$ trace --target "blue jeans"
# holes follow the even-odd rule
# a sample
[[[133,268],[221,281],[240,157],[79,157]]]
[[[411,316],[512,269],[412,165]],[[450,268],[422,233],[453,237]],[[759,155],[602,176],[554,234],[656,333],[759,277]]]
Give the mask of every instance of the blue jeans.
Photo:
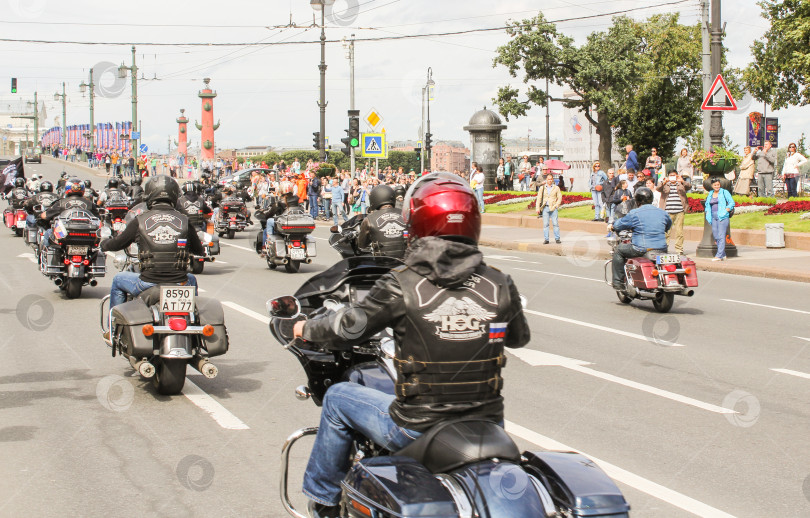
[[[798,183],[798,177],[795,176],[791,177],[785,177],[785,184],[787,192],[787,197],[797,197],[798,195],[797,191]]]
[[[147,289],[157,284],[144,281],[140,279],[140,274],[133,272],[121,272],[116,274],[112,282],[110,297],[110,309],[125,302],[127,294],[135,297]],[[197,287],[196,277],[191,274],[187,274],[188,280],[188,285]]]
[[[309,195],[309,210],[310,214],[313,219],[317,218],[318,214],[318,196]]]
[[[486,212],[485,211],[484,192],[484,188],[480,187],[475,189],[475,194],[479,204],[480,212],[482,213]]]
[[[337,204],[333,203],[332,206],[332,212],[334,225],[338,225],[338,215],[342,215],[344,223],[348,220],[345,210],[344,203]]]
[[[726,241],[726,235],[729,228],[730,218],[726,218],[721,220],[713,219],[711,224],[713,236],[715,240],[717,248],[717,252],[715,257],[722,258],[726,257],[725,249]]]
[[[274,218],[267,218],[266,223],[265,230],[262,234],[262,245],[265,246],[267,241],[267,237],[274,235]]]
[[[322,202],[322,208],[324,212],[325,218],[330,218],[330,210],[331,200],[323,197]]]
[[[552,224],[555,238],[555,240],[560,240],[560,234],[558,220],[558,213],[557,209],[550,211],[548,205],[544,205],[542,213],[543,223],[544,240],[547,241],[549,240],[549,218]]]
[[[405,447],[419,437],[421,433],[402,428],[395,424],[389,414],[389,407],[394,399],[392,395],[354,383],[342,382],[331,386],[325,394],[319,428],[304,477],[303,492],[311,499],[324,505],[338,505],[340,498],[340,485],[351,465],[349,457],[355,431],[390,451],[395,452]]]
[[[51,238],[53,237],[53,229],[49,228],[44,232],[41,244],[41,250],[43,250],[49,247]]]
[[[602,197],[600,192],[593,190],[591,192],[592,198],[594,205],[595,214],[594,219],[600,219],[601,210],[603,205]]]

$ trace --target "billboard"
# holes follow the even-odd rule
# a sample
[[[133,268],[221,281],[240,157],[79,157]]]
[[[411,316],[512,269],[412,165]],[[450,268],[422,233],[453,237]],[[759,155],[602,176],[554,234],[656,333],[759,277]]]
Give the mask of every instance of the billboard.
[[[778,118],[763,118],[762,114],[758,112],[750,112],[746,120],[747,134],[747,145],[751,147],[758,147],[763,145],[765,139],[769,140],[774,147],[778,147]]]

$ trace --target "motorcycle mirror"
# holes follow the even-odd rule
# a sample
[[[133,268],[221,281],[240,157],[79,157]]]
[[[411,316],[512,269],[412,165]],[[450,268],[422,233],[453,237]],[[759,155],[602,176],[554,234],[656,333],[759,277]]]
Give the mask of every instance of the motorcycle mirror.
[[[102,239],[107,239],[111,237],[112,233],[110,228],[105,226],[102,226],[97,232],[97,236]]]
[[[337,225],[332,225],[334,226],[330,227],[330,232],[333,233],[339,233],[340,231],[340,227]]]
[[[278,298],[267,300],[266,307],[269,315],[276,318],[289,319],[295,318],[300,315],[301,309],[300,302],[293,296],[283,296]]]
[[[522,295],[519,295],[520,302],[523,309],[526,309],[527,307],[527,302],[528,302],[526,297]]]

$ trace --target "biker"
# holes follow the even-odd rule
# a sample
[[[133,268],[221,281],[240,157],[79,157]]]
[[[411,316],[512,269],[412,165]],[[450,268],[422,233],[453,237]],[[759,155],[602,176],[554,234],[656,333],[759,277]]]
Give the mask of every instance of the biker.
[[[395,208],[396,196],[394,189],[387,185],[378,185],[372,189],[369,195],[369,208],[371,212],[362,221],[358,235],[357,244],[360,249],[370,249],[376,255],[400,258],[404,256],[407,246],[405,235],[406,226],[402,217],[402,211]]]
[[[138,204],[143,201],[143,190],[141,186],[143,178],[139,175],[135,175],[130,181],[130,186],[127,192],[133,206]]]
[[[172,284],[197,286],[196,278],[191,274],[186,273],[190,254],[204,255],[204,250],[196,232],[190,224],[187,217],[175,208],[180,189],[176,181],[167,175],[158,175],[151,178],[146,182],[144,192],[148,210],[134,218],[118,236],[102,241],[100,245],[103,252],[122,250],[137,241],[141,273],[121,272],[116,274],[112,282],[110,298],[110,309],[125,302],[127,294],[133,297],[153,286],[160,284]]]
[[[41,206],[43,211],[48,208],[60,198],[53,192],[53,184],[49,181],[42,181],[39,186],[39,193],[31,197],[25,202],[24,207],[27,213],[26,222],[29,229],[35,227],[36,223],[36,215],[34,210],[36,206]]]
[[[58,180],[56,192],[61,196],[64,192],[65,184],[67,183],[68,179],[68,175],[66,171],[63,171],[60,175],[60,179]]]
[[[188,217],[189,223],[197,230],[205,230],[205,220],[210,217],[213,211],[205,202],[204,198],[200,196],[200,190],[198,186],[195,182],[186,182],[182,187],[183,195],[177,200],[177,209]]]
[[[634,194],[635,208],[608,227],[608,231],[633,230],[631,244],[620,244],[615,247],[613,258],[613,288],[620,291],[625,290],[626,277],[625,272],[626,259],[643,256],[649,252],[667,253],[666,233],[671,228],[672,222],[667,212],[653,205],[653,193],[648,187],[639,187]]]
[[[85,197],[85,184],[81,182],[78,178],[70,178],[65,185],[65,197],[60,199],[54,203],[46,210],[40,213],[40,219],[46,224],[66,210],[73,209],[83,210],[98,218],[98,213],[97,208],[90,200]],[[43,235],[41,252],[48,248],[53,234],[53,229],[49,228]]]
[[[339,516],[340,483],[350,467],[350,452],[355,430],[391,452],[399,451],[441,421],[462,418],[489,419],[502,424],[504,417],[501,370],[504,363],[504,347],[517,348],[529,342],[530,334],[517,289],[509,276],[486,265],[477,244],[481,228],[481,217],[476,198],[469,186],[450,174],[426,174],[409,189],[403,214],[412,244],[404,265],[381,277],[361,302],[295,325],[294,336],[335,349],[343,349],[388,327],[393,328],[396,345],[396,396],[351,382],[332,384],[324,396],[320,426],[306,471],[303,491],[311,500],[308,507],[312,516],[327,517]],[[364,325],[362,335],[358,337],[358,324]]]
[[[84,196],[92,201],[96,203],[99,197],[98,193],[92,188],[92,184],[91,180],[87,179],[88,180],[84,180],[84,184],[85,188]]]
[[[397,184],[392,188],[394,189],[396,202],[394,206],[401,211],[403,201],[407,190],[405,185],[401,184]]]
[[[9,206],[14,210],[22,208],[29,195],[29,193],[26,187],[26,181],[24,177],[17,177],[14,181],[14,187],[6,196]]]
[[[105,205],[108,200],[127,200],[126,194],[120,187],[120,181],[117,177],[113,177],[108,180],[107,186],[103,192],[99,195],[97,203],[100,206]]]

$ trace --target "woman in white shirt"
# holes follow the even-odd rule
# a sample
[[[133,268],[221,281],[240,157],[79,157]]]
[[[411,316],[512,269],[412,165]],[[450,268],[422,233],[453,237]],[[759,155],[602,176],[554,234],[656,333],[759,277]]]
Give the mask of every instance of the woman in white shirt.
[[[470,185],[474,192],[479,204],[480,212],[485,212],[485,206],[483,197],[485,177],[484,173],[481,170],[476,162],[471,163]]]
[[[795,142],[788,145],[788,152],[782,170],[782,177],[786,186],[788,198],[794,197],[798,197],[797,189],[797,185],[801,167],[808,162],[807,158],[797,152],[797,148]]]

